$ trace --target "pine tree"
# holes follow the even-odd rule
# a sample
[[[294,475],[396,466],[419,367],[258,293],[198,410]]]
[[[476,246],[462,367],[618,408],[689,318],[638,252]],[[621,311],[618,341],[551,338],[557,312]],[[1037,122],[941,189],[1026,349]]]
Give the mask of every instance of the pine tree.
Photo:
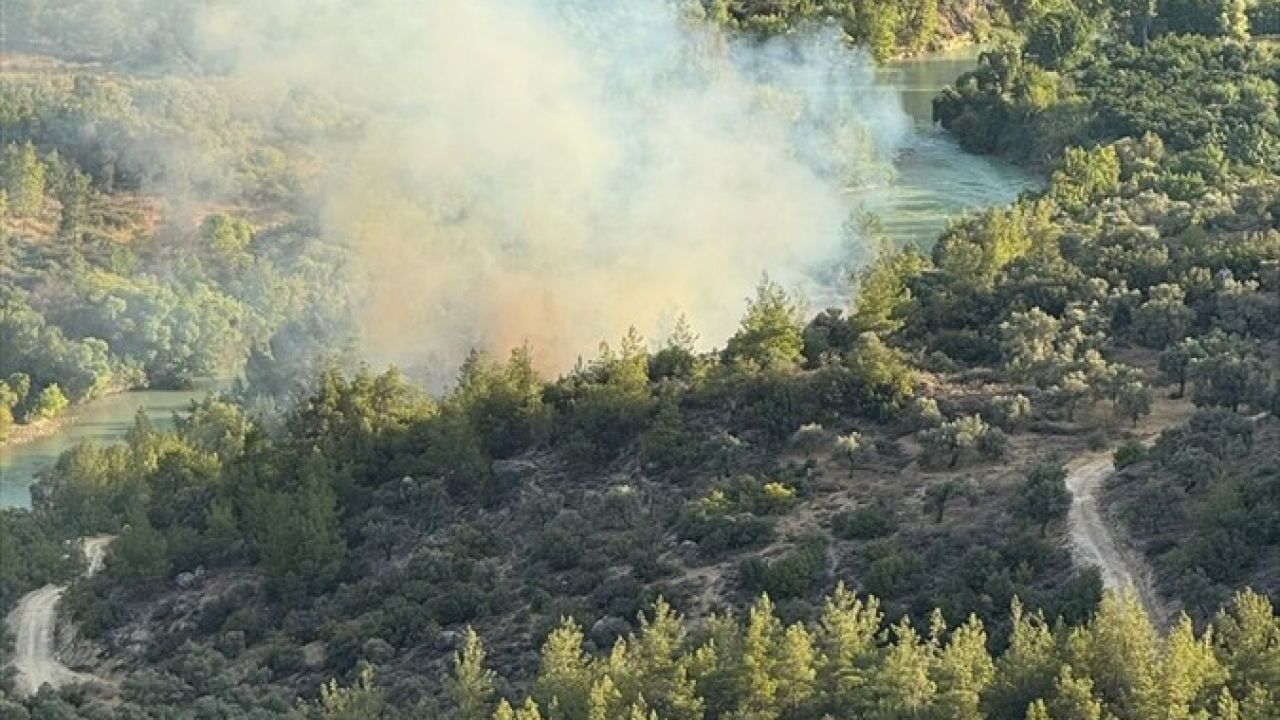
[[[617,716],[622,704],[622,695],[618,690],[611,679],[607,675],[594,682],[588,700],[587,720],[611,720]]]
[[[998,661],[995,681],[988,694],[987,701],[995,717],[1019,717],[1034,699],[1049,697],[1059,663],[1057,656],[1057,642],[1042,614],[1026,614],[1020,601],[1015,598],[1011,610],[1012,625],[1008,647]]]
[[[1072,502],[1072,495],[1066,484],[1067,471],[1060,463],[1043,463],[1032,470],[1023,483],[1019,486],[1014,503],[1015,512],[1039,526],[1041,538],[1045,536],[1048,524],[1067,515]]]
[[[877,599],[872,597],[863,602],[841,583],[827,600],[818,626],[817,643],[821,652],[819,663],[819,686],[828,700],[827,712],[835,712],[840,706],[856,713],[866,712],[870,705],[868,695],[873,675],[871,666],[877,652],[876,639],[884,620]]]
[[[492,717],[492,720],[515,720],[517,714],[509,702],[505,699],[501,700]]]
[[[1049,707],[1054,720],[1099,720],[1103,715],[1103,705],[1094,695],[1092,682],[1087,678],[1075,676],[1069,666],[1064,666],[1056,682],[1054,698]]]
[[[1170,634],[1166,637],[1150,684],[1142,688],[1138,700],[1141,712],[1152,717],[1191,718],[1201,709],[1208,706],[1216,696],[1227,674],[1215,654],[1208,636],[1198,638],[1189,618],[1184,615]]]
[[[583,649],[583,631],[573,620],[565,617],[557,629],[550,634],[543,646],[540,667],[534,693],[541,706],[549,708],[557,706],[565,718],[585,718],[592,684],[592,675],[588,659]]]
[[[57,189],[57,197],[61,205],[59,230],[65,235],[74,238],[81,232],[87,220],[89,203],[92,191],[91,178],[75,167]]]
[[[688,318],[684,313],[680,313],[677,317],[674,328],[667,342],[667,347],[683,351],[690,354],[695,352],[698,336]]]
[[[1054,720],[1050,714],[1047,706],[1043,700],[1037,699],[1027,707],[1026,720]]]
[[[375,720],[382,717],[386,709],[386,701],[384,693],[375,685],[373,667],[364,666],[355,685],[350,687],[342,687],[335,680],[321,687],[321,697],[316,704],[302,707],[304,717],[320,720]]]
[[[1250,26],[1248,12],[1250,4],[1247,0],[1221,0],[1221,9],[1218,20],[1220,33],[1223,35],[1238,40],[1247,40],[1250,35]]]
[[[873,686],[877,703],[869,716],[881,720],[912,720],[926,717],[938,689],[929,672],[933,664],[934,648],[930,644],[923,642],[909,620],[905,618],[892,628],[893,644],[889,647],[878,668]]]
[[[742,720],[773,720],[779,716],[778,695],[780,682],[774,671],[774,659],[776,655],[776,646],[782,634],[781,625],[776,617],[773,605],[768,596],[764,594],[750,610],[742,644],[742,675],[741,698],[736,716]]]
[[[971,616],[965,624],[955,629],[951,636],[950,641],[937,655],[933,677],[937,686],[936,713],[951,720],[982,720],[985,716],[980,706],[981,700],[995,677],[995,665],[987,649],[987,636],[981,621],[975,616]]]
[[[740,679],[742,675],[742,634],[735,617],[731,614],[713,614],[705,623],[704,633],[706,638],[694,652],[690,665],[690,675],[705,703],[707,715],[711,717],[729,717],[740,699]]]
[[[46,168],[31,142],[20,145],[10,144],[4,150],[1,164],[3,185],[8,197],[8,212],[17,217],[33,217],[39,215],[44,207],[46,187]]]
[[[1081,680],[1091,680],[1093,689],[1113,713],[1138,717],[1140,695],[1156,682],[1154,677],[1159,649],[1159,636],[1134,592],[1105,595],[1094,618],[1088,626],[1074,630],[1068,639],[1068,661],[1083,673]]]
[[[775,675],[778,681],[777,702],[782,713],[787,717],[807,717],[806,709],[814,699],[817,676],[817,654],[812,637],[802,624],[796,623],[786,628],[778,648]]]
[[[1231,604],[1218,613],[1213,624],[1215,639],[1219,655],[1230,674],[1230,686],[1234,696],[1244,701],[1249,697],[1252,688],[1280,688],[1280,623],[1276,617],[1271,603],[1267,597],[1248,589],[1236,594]]]
[[[457,709],[456,717],[460,720],[483,720],[488,714],[489,703],[494,691],[495,674],[484,666],[485,652],[479,638],[474,629],[467,627],[463,647],[455,654],[454,675],[449,687],[450,694]]]
[[[796,366],[802,358],[803,342],[803,311],[782,288],[766,276],[760,283],[737,332],[727,341],[724,358],[727,363],[743,362],[758,367],[771,368]]]
[[[692,678],[691,660],[683,651],[686,635],[683,621],[664,599],[660,598],[654,604],[650,618],[641,614],[639,632],[634,641],[628,645],[632,658],[632,665],[640,683],[640,693],[664,720],[697,720],[703,716],[705,703],[699,696]]]

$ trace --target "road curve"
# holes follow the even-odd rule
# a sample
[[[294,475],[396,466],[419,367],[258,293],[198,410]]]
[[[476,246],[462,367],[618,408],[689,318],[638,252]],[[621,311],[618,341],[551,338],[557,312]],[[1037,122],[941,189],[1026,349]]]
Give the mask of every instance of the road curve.
[[[1166,625],[1172,618],[1173,608],[1163,600],[1155,588],[1153,572],[1144,557],[1118,539],[1115,531],[1102,516],[1098,500],[1102,485],[1115,473],[1112,455],[1108,453],[1094,453],[1080,457],[1068,465],[1067,484],[1073,495],[1068,518],[1071,552],[1077,565],[1098,566],[1105,589],[1119,592],[1134,591],[1156,625]],[[1265,420],[1269,413],[1263,412],[1245,418],[1255,424]],[[1158,433],[1152,432],[1142,438],[1143,446],[1151,447]]]
[[[12,664],[16,672],[15,682],[17,693],[22,696],[36,693],[42,685],[47,684],[55,688],[70,684],[96,681],[95,676],[72,671],[55,658],[55,633],[58,604],[67,586],[47,585],[22,597],[7,618],[8,626],[15,637],[15,650]],[[113,538],[109,536],[97,536],[83,540],[83,547],[88,565],[86,575],[92,575],[102,568],[107,546]]]

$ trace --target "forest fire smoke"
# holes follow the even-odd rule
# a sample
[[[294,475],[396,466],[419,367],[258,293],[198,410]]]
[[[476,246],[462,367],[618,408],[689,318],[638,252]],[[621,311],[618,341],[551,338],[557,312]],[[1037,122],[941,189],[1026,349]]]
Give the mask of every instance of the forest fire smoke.
[[[742,299],[765,271],[791,288],[805,284],[816,269],[860,260],[847,188],[878,172],[911,127],[894,92],[875,83],[873,63],[830,31],[765,44],[729,40],[683,10],[657,0],[473,0],[462,4],[439,0],[291,1],[267,3],[233,2],[211,5],[199,23],[201,48],[238,78],[280,98],[305,99],[331,110],[332,128],[314,143],[327,168],[320,193],[324,231],[353,245],[367,289],[363,332],[370,356],[408,364],[428,357],[454,364],[473,346],[500,352],[527,339],[543,367],[561,370],[600,340],[622,334],[630,324],[655,337],[681,311],[704,336],[718,341],[731,332],[742,312]]]

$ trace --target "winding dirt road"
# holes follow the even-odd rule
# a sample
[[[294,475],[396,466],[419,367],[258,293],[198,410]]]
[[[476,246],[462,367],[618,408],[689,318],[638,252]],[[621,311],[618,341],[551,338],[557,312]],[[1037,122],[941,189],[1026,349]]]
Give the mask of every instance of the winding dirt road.
[[[1168,611],[1155,590],[1152,573],[1144,558],[1118,540],[1112,528],[1102,516],[1098,500],[1101,487],[1114,472],[1111,454],[1090,454],[1068,465],[1067,487],[1072,491],[1072,503],[1068,516],[1068,525],[1072,555],[1077,565],[1090,565],[1098,567],[1105,588],[1116,592],[1135,591],[1152,620],[1160,625],[1166,618]]]
[[[1134,591],[1156,625],[1168,625],[1173,619],[1175,607],[1165,601],[1156,590],[1153,572],[1143,556],[1124,542],[1119,530],[1110,525],[1100,510],[1098,499],[1102,486],[1115,472],[1111,453],[1094,453],[1080,457],[1068,464],[1067,484],[1074,497],[1068,516],[1068,525],[1072,555],[1077,565],[1091,565],[1099,568],[1104,587],[1117,592]],[[1145,447],[1153,445],[1160,431],[1188,417],[1191,411],[1183,408],[1154,423],[1140,438]],[[1268,413],[1262,412],[1245,418],[1255,424],[1266,420]]]
[[[44,683],[58,688],[63,685],[96,681],[94,676],[73,671],[57,660],[55,656],[56,607],[67,587],[48,585],[23,596],[7,618],[8,626],[15,637],[15,651],[12,664],[16,671],[16,690],[21,695],[34,694]],[[113,538],[109,536],[97,536],[83,540],[83,548],[88,564],[86,575],[92,575],[101,569],[107,546]]]

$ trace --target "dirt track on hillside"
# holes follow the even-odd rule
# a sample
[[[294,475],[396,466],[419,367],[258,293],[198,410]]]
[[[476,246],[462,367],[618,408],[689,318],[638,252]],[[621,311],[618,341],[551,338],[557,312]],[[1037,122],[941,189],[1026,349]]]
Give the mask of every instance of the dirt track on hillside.
[[[19,695],[33,695],[44,683],[56,688],[70,684],[97,681],[94,676],[73,671],[57,660],[55,637],[58,604],[67,587],[47,585],[22,597],[7,618],[8,627],[15,637],[15,648],[13,666],[16,671],[16,689]],[[95,574],[102,566],[107,546],[113,538],[109,535],[84,539],[84,552],[88,562],[87,575]]]
[[[1092,454],[1068,465],[1067,485],[1073,496],[1068,518],[1068,524],[1072,555],[1077,565],[1089,565],[1098,567],[1105,588],[1116,592],[1135,591],[1152,620],[1160,624],[1168,618],[1168,610],[1155,589],[1152,571],[1143,557],[1121,542],[1102,514],[1098,500],[1102,486],[1115,472],[1110,454]]]

